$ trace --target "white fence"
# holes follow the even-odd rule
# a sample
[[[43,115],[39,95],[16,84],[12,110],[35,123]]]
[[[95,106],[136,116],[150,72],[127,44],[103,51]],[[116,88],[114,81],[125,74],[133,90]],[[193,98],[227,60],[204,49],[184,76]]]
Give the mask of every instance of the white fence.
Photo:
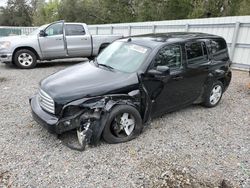
[[[175,32],[200,32],[214,34],[221,36],[225,38],[228,44],[229,49],[231,58],[234,63],[234,67],[242,69],[250,69],[250,16],[238,16],[234,17],[222,17],[216,18],[194,19],[178,20],[166,21],[144,22],[127,23],[117,24],[89,25],[89,29],[92,34],[121,34],[125,36],[137,35],[141,34],[152,33]],[[20,28],[23,34],[25,34],[33,30],[35,28]]]

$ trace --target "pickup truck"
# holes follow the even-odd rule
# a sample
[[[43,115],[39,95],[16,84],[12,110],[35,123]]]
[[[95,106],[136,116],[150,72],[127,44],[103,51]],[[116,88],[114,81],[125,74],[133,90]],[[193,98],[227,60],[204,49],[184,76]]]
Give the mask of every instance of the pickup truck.
[[[38,61],[59,59],[68,58],[76,58],[83,57],[92,58],[96,56],[106,47],[111,43],[117,39],[122,38],[122,35],[91,35],[86,24],[82,23],[67,23],[63,21],[60,21],[45,25],[38,28],[32,32],[28,35],[22,36],[12,36],[0,38],[0,62],[6,63],[13,62],[16,66],[20,68],[27,69],[34,68]]]

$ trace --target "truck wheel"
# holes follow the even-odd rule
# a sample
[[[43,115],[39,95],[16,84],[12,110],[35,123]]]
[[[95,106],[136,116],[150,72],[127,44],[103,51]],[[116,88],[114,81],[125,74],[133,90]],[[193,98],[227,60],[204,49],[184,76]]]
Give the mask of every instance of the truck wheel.
[[[208,87],[205,93],[204,100],[204,101],[203,105],[210,108],[213,107],[215,107],[220,101],[222,97],[223,91],[223,85],[221,81],[216,81]]]
[[[37,63],[37,58],[35,54],[31,51],[26,49],[20,49],[22,50],[18,50],[14,55],[14,63],[15,63],[17,67],[24,69],[30,69],[35,67]]]
[[[134,107],[127,105],[119,105],[114,107],[112,111],[110,113],[105,126],[103,133],[103,139],[107,142],[112,144],[130,141],[131,140],[135,138],[141,133],[143,126],[141,117],[138,111]]]

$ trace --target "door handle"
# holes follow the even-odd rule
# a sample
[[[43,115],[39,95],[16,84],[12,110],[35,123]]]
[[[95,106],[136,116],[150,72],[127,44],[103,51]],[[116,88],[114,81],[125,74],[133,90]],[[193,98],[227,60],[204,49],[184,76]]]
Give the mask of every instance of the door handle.
[[[183,76],[176,76],[172,78],[174,79],[172,80],[176,80],[177,81],[183,79]]]
[[[87,40],[87,38],[83,38],[80,40]]]
[[[58,38],[55,40],[62,40],[62,38]]]

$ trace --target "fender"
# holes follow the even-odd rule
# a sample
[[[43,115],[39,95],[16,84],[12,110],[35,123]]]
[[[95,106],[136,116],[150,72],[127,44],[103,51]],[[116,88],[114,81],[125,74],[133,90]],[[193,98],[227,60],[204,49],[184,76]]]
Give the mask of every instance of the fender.
[[[220,69],[215,69],[217,70],[214,70],[208,74],[206,81],[204,83],[201,94],[200,95],[197,99],[198,100],[194,101],[194,104],[198,104],[202,102],[203,102],[204,94],[208,86],[212,84],[212,82],[213,84],[215,80],[218,80],[222,78],[225,78],[225,75],[228,73],[224,70]]]

